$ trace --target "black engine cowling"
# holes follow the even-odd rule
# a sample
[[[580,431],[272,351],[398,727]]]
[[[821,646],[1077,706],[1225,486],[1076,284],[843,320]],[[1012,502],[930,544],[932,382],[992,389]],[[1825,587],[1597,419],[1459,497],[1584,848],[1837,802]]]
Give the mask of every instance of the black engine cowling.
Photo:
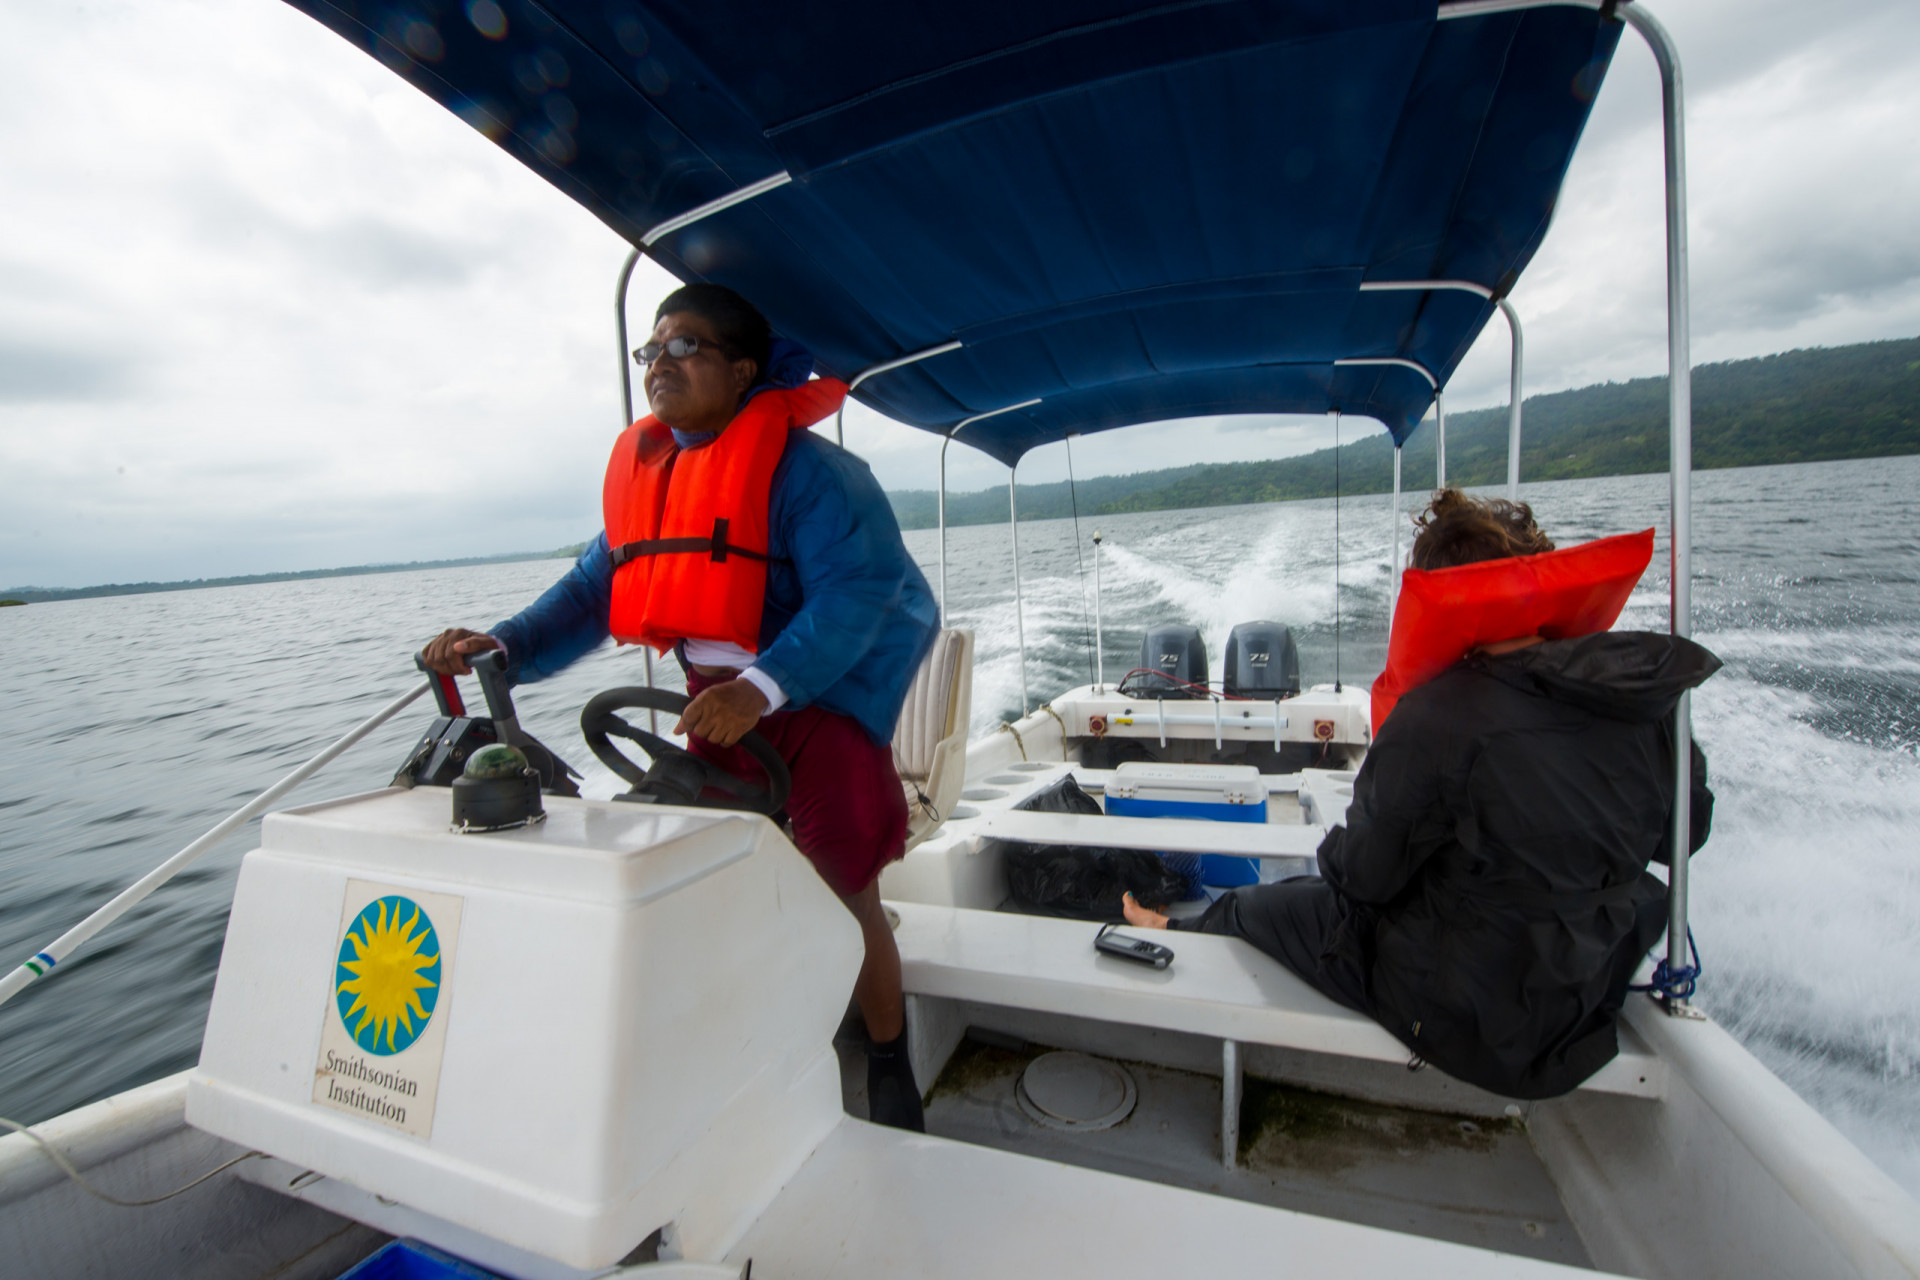
[[[1290,627],[1272,621],[1252,621],[1235,625],[1227,640],[1223,672],[1225,692],[1231,696],[1267,699],[1296,696],[1302,691],[1298,652]]]
[[[1186,686],[1206,686],[1209,676],[1207,655],[1203,637],[1197,628],[1181,624],[1162,624],[1150,628],[1143,638],[1139,667],[1150,672],[1130,679],[1130,688],[1138,696],[1171,699],[1196,698],[1205,695]]]

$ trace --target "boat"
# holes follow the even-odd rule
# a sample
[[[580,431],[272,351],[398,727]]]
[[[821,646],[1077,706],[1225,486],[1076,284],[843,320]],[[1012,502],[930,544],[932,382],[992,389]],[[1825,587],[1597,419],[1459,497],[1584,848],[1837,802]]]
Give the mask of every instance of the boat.
[[[279,1278],[1240,1274],[1384,1276],[1888,1277],[1920,1275],[1920,1206],[1693,1002],[1684,854],[1670,872],[1670,929],[1651,992],[1623,1010],[1619,1055],[1567,1096],[1523,1103],[1457,1083],[1238,940],[1184,933],[1162,967],[1098,951],[1094,924],[1005,910],[1009,849],[1074,843],[1218,859],[1221,873],[1271,878],[1304,867],[1343,812],[1372,737],[1366,689],[1289,680],[1284,625],[1249,618],[1217,682],[1191,635],[1159,630],[1118,682],[1095,679],[1034,704],[1023,681],[1021,715],[969,741],[973,636],[946,630],[915,684],[895,752],[921,803],[905,857],[881,878],[903,957],[916,1076],[929,1087],[925,1136],[869,1124],[843,1021],[861,945],[853,922],[765,813],[675,803],[653,770],[628,761],[625,799],[581,797],[521,729],[497,672],[472,713],[452,680],[421,682],[0,980],[0,1000],[39,980],[224,835],[267,813],[240,875],[198,1066],[0,1139],[0,1251],[8,1275]],[[1614,0],[1353,0],[1349,3],[1058,3],[714,9],[634,0],[289,0],[471,123],[633,244],[615,291],[624,421],[633,418],[625,295],[638,256],[742,290],[876,411],[941,436],[943,605],[945,449],[959,439],[1013,470],[1028,451],[1084,433],[1212,413],[1330,412],[1383,422],[1398,448],[1430,413],[1442,441],[1446,381],[1497,310],[1513,335],[1510,486],[1518,486],[1522,330],[1508,293],[1542,241],[1589,107],[1628,27],[1651,46],[1662,75],[1666,177],[1674,633],[1688,634],[1690,423],[1683,76],[1677,50],[1644,4]],[[439,711],[393,783],[271,813],[285,793],[431,691]],[[621,713],[675,704],[641,685],[586,709],[595,752],[639,731]],[[1049,812],[1031,803],[1071,779],[1097,812]],[[518,745],[532,768],[474,775],[463,762]],[[356,966],[377,949],[407,981],[378,988]]]

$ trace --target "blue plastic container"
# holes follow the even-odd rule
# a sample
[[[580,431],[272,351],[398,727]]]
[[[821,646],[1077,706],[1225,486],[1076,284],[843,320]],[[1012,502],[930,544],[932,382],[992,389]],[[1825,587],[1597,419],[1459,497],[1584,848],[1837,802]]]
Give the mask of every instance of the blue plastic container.
[[[1112,816],[1197,819],[1239,823],[1263,823],[1267,822],[1266,787],[1257,769],[1250,766],[1189,765],[1130,762],[1121,765],[1105,788],[1105,811]],[[1202,854],[1200,882],[1214,888],[1229,888],[1258,883],[1257,859],[1221,854]]]
[[[418,1240],[400,1239],[392,1241],[339,1277],[339,1280],[506,1280],[498,1274],[473,1265]]]

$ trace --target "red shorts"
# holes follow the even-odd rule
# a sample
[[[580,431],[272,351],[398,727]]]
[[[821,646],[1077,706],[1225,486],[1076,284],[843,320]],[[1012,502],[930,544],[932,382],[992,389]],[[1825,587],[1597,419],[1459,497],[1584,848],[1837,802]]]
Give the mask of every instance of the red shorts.
[[[903,787],[895,768],[890,745],[875,745],[853,718],[814,706],[772,712],[761,719],[756,729],[786,761],[792,776],[792,789],[785,806],[795,844],[836,894],[849,898],[872,885],[885,865],[902,857],[909,818]],[[765,783],[765,772],[741,747],[721,748],[697,736],[688,738],[691,751],[749,782]],[[688,692],[691,697],[724,679],[688,671]]]

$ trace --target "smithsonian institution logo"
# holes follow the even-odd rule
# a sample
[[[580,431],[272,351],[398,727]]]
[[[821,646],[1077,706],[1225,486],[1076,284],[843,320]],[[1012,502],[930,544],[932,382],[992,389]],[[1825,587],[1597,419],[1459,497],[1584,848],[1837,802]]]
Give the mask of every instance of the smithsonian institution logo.
[[[335,981],[335,999],[342,1025],[360,1049],[378,1056],[397,1054],[412,1045],[429,1023],[437,1002],[442,974],[440,942],[430,918],[414,900],[396,893],[371,901],[349,925],[339,949]]]

